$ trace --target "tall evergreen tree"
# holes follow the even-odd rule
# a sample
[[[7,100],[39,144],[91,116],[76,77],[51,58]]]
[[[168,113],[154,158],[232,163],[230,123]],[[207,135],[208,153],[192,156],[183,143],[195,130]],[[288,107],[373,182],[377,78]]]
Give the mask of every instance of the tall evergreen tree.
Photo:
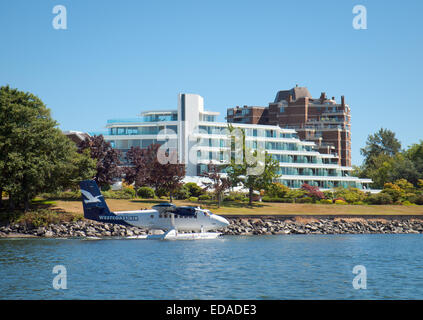
[[[394,132],[388,129],[381,128],[379,131],[372,135],[372,134],[368,136],[365,147],[361,149],[361,153],[365,158],[365,163],[371,165],[371,161],[376,157],[382,154],[386,155],[391,157],[400,152],[401,148],[401,144],[395,136]]]

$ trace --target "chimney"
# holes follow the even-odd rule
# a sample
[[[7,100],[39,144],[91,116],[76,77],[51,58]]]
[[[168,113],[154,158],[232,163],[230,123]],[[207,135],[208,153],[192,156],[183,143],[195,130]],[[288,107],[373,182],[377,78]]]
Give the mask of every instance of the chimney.
[[[345,107],[345,100],[344,96],[341,96],[341,103],[342,107]]]
[[[322,92],[320,98],[320,102],[322,105],[325,99],[326,101],[326,93],[324,92]]]

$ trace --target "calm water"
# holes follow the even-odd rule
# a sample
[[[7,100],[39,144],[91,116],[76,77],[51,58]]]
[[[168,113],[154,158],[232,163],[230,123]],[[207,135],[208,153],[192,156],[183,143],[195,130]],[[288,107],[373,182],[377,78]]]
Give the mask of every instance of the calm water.
[[[228,236],[215,240],[193,241],[120,240],[42,239],[28,239],[0,240],[0,299],[423,299],[423,235],[302,235],[246,237]],[[67,270],[67,290],[53,290],[52,281],[55,276],[52,272],[54,265],[64,265]],[[354,265],[364,265],[367,271],[367,290],[355,290],[351,284],[355,276],[352,272]]]

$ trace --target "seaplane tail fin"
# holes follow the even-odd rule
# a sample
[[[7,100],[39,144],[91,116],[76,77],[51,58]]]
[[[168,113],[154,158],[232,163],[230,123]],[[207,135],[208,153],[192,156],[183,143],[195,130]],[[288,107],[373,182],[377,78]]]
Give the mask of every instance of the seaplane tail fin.
[[[85,180],[80,182],[80,187],[82,196],[82,200],[84,213],[84,218],[99,221],[106,222],[110,222],[104,220],[109,220],[108,217],[115,216],[109,209],[95,181],[93,180]]]

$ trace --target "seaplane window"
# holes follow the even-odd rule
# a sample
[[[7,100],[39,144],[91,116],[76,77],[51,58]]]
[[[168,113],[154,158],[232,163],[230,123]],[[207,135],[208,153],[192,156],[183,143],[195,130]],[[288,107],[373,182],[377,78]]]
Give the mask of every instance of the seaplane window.
[[[154,218],[154,215],[149,216],[152,218]]]

